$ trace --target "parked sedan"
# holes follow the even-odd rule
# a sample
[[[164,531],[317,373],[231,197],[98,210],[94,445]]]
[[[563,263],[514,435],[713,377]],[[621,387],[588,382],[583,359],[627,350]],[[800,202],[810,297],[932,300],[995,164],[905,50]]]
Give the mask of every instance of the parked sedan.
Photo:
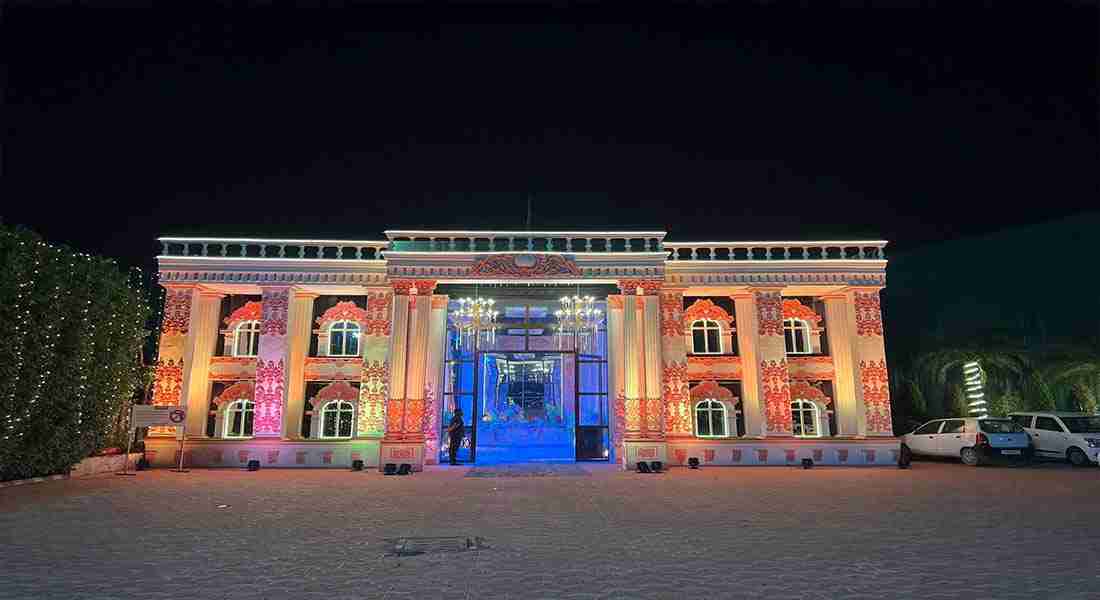
[[[1034,452],[1031,439],[1021,426],[1008,419],[984,418],[956,418],[934,420],[924,424],[911,433],[902,436],[901,452],[905,458],[914,455],[953,457],[960,458],[964,464],[973,466],[999,459],[1030,462]]]

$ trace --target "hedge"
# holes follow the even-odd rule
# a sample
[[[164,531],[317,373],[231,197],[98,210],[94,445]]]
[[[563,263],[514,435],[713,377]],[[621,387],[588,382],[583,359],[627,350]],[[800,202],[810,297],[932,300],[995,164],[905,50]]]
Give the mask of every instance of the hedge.
[[[0,481],[66,473],[80,460],[104,448],[126,445],[128,408],[141,388],[144,370],[141,354],[150,310],[137,270],[123,271],[114,261],[73,251],[67,247],[48,244],[32,232],[0,225],[0,346]]]

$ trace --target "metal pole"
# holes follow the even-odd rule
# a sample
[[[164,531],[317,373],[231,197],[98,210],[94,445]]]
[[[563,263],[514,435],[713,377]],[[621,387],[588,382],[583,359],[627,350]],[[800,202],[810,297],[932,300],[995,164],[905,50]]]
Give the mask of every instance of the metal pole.
[[[181,425],[179,429],[179,461],[178,468],[173,472],[183,473],[189,472],[183,469],[184,455],[185,433],[184,426]]]
[[[133,425],[133,405],[131,405],[128,426],[128,430],[129,434],[126,452],[124,459],[124,470],[120,473],[116,473],[116,475],[125,476],[136,476],[136,473],[130,473],[128,470],[129,462],[128,462],[132,447],[132,443],[135,432]]]

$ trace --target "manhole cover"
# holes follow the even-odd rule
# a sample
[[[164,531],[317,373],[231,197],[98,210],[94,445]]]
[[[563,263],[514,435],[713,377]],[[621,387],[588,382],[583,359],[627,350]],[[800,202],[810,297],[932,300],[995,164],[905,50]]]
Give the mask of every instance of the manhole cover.
[[[481,549],[485,547],[483,538],[479,537],[408,537],[388,539],[385,540],[389,549],[386,556],[416,556],[426,554],[456,552]]]

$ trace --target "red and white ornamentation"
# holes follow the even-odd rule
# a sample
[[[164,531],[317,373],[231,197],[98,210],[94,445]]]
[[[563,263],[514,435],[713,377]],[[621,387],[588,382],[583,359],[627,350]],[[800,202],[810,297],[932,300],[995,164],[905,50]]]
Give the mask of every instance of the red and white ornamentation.
[[[362,379],[362,363],[360,358],[323,357],[306,357],[304,380],[309,381],[333,381],[337,380],[358,381]]]
[[[254,404],[255,409],[254,426],[254,432],[257,436],[281,434],[285,373],[285,366],[283,358],[277,362],[260,360],[257,365]]]
[[[888,373],[885,358],[878,361],[860,361],[860,377],[865,408],[867,431],[872,434],[892,434],[892,421],[890,401]]]
[[[855,291],[854,298],[856,320],[857,336],[875,336],[880,337],[884,335],[879,296],[877,292],[864,293]]]
[[[318,391],[317,395],[309,399],[315,410],[319,410],[321,407],[329,402],[338,400],[353,403],[359,398],[359,390],[346,381],[335,381],[323,387]]]
[[[286,336],[290,288],[264,288],[262,299],[262,313],[260,329],[261,336],[266,335]]]
[[[183,377],[183,360],[161,359],[155,367],[155,381],[153,392],[152,403],[157,406],[180,405]]]
[[[684,332],[683,324],[684,320],[682,304],[683,300],[682,292],[667,292],[661,294],[660,298],[661,320],[661,335],[665,337],[673,337],[682,336]]]
[[[667,362],[664,367],[662,377],[662,384],[665,407],[665,424],[666,432],[670,435],[692,435],[692,420],[688,389],[687,366],[685,362]]]
[[[728,327],[732,325],[734,319],[728,312],[710,300],[704,298],[697,300],[684,311],[682,322],[685,329],[698,320],[712,320]]]
[[[788,378],[788,370],[785,360],[762,360],[760,368],[760,376],[766,421],[766,428],[769,433],[790,434],[792,429],[791,401]]]
[[[473,277],[518,278],[561,277],[581,277],[581,271],[574,262],[562,256],[556,255],[503,254],[490,256],[482,259],[471,268],[469,275]]]
[[[391,308],[392,294],[385,292],[367,294],[367,318],[363,325],[363,334],[367,336],[376,335],[389,336],[391,332]]]
[[[690,397],[693,403],[707,399],[711,399],[729,403],[735,406],[738,400],[731,391],[712,380],[706,380],[690,388]]]
[[[791,400],[806,400],[823,405],[829,405],[833,400],[823,392],[819,387],[815,386],[804,380],[791,380],[789,388],[789,392]]]
[[[618,281],[617,284],[623,295],[628,295],[632,296],[639,295],[639,289],[642,295],[659,295],[663,282],[662,280],[648,279],[623,279]]]
[[[224,322],[230,330],[234,329],[239,323],[250,321],[261,321],[263,317],[262,312],[262,303],[259,301],[249,301],[231,313],[224,321]]]
[[[413,286],[416,290],[417,296],[424,296],[431,295],[436,287],[438,282],[435,280],[413,280]]]
[[[609,295],[607,298],[608,310],[623,310],[624,306],[624,298],[620,295]]]
[[[185,336],[188,332],[192,300],[192,288],[168,288],[166,292],[164,314],[162,326],[162,335],[176,334]]]
[[[411,294],[411,290],[414,289],[414,280],[400,279],[391,280],[391,284],[394,294],[397,295],[407,296]]]
[[[689,379],[729,379],[738,380],[742,378],[742,370],[741,357],[737,356],[687,356]]]
[[[757,309],[759,336],[783,336],[783,331],[782,321],[783,317],[782,308],[782,298],[779,292],[757,291],[755,295],[755,304]]]
[[[623,391],[619,390],[614,400],[612,408],[613,422],[613,437],[615,445],[616,456],[622,457],[624,434],[625,436],[627,418],[626,415],[626,406],[625,395]]]
[[[797,299],[789,299],[782,299],[782,313],[784,319],[797,319],[805,321],[809,323],[813,329],[818,330],[823,317],[817,314],[813,308],[804,305]]]
[[[352,301],[337,302],[338,303],[324,312],[321,316],[316,319],[316,323],[320,329],[325,329],[332,324],[339,321],[351,321],[359,324],[364,327],[370,319],[370,313],[365,309],[360,308]]]
[[[381,360],[363,362],[360,392],[360,404],[358,416],[358,431],[362,434],[367,433],[381,435],[385,430],[386,399],[388,395],[389,372],[388,363]]]
[[[239,381],[227,387],[217,396],[211,401],[220,408],[223,404],[239,400],[245,400],[254,401],[255,395],[255,387],[253,381]]]

